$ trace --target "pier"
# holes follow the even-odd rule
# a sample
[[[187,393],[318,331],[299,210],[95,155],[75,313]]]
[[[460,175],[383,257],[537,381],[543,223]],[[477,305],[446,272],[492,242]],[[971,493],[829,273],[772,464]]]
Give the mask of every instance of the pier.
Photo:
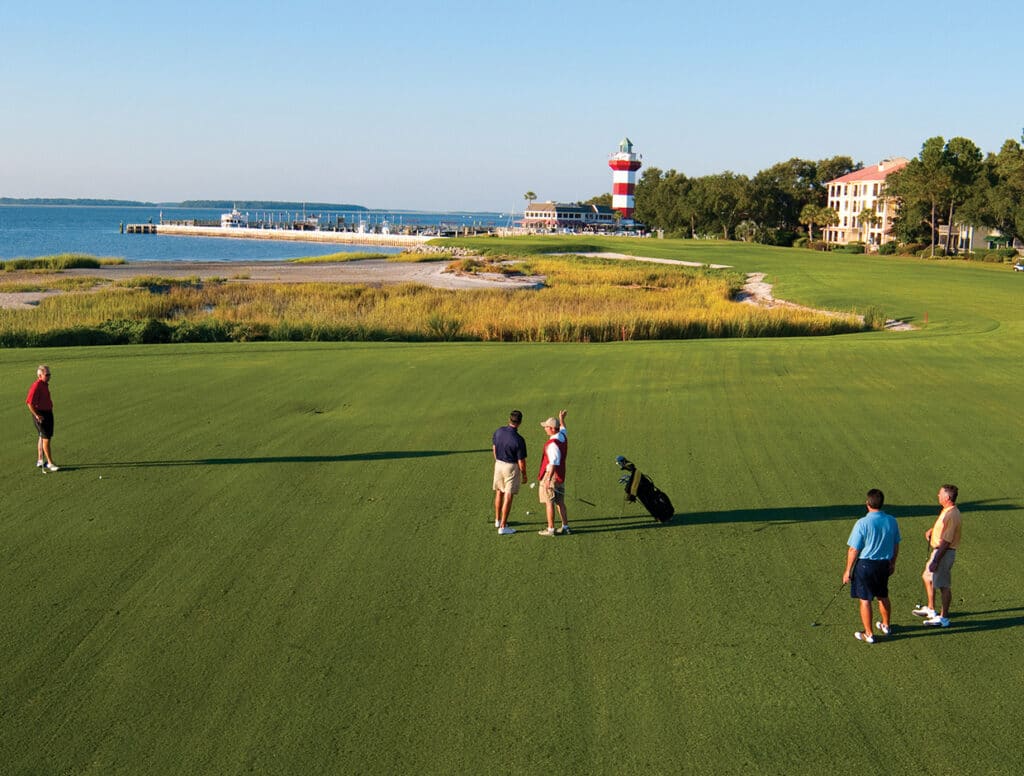
[[[432,239],[438,239],[438,235],[414,234],[397,234],[351,231],[326,231],[274,228],[228,227],[180,224],[127,224],[124,228],[125,234],[149,234],[271,240],[284,240],[308,242],[384,246],[405,248],[424,244]]]

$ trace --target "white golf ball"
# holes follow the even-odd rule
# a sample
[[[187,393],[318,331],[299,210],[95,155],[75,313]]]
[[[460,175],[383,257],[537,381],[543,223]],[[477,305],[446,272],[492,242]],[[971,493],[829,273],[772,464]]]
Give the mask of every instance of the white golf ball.
[[[529,510],[527,510],[526,513],[527,515],[531,515],[533,513]]]
[[[530,483],[530,486],[528,486],[532,489],[535,488],[536,483]]]

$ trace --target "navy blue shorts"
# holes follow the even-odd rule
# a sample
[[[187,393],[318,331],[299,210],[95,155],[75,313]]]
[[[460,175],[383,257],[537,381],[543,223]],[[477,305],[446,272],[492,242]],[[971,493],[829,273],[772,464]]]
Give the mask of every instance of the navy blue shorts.
[[[871,560],[859,559],[855,565],[851,585],[851,598],[870,601],[876,598],[889,598],[888,583],[890,573],[890,560]]]

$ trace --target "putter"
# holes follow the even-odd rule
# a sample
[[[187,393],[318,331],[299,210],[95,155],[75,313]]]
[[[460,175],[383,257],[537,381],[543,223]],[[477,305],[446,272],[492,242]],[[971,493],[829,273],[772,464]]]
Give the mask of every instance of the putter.
[[[811,627],[816,627],[820,625],[820,620],[835,601],[839,594],[845,586],[845,583],[841,583],[839,587],[835,592],[832,597],[815,620],[811,622]]]

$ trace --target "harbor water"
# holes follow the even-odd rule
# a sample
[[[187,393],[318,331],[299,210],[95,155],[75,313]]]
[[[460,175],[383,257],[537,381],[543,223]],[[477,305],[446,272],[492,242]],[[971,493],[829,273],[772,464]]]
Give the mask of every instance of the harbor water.
[[[399,248],[315,242],[162,235],[130,235],[121,233],[121,225],[191,220],[219,222],[221,210],[165,207],[33,205],[2,205],[0,209],[0,259],[27,258],[65,253],[81,253],[101,257],[115,257],[132,261],[275,261],[345,252],[398,253]],[[479,225],[501,225],[502,213],[438,213],[403,211],[358,211],[341,214],[348,220],[362,219],[370,228],[386,223],[394,230],[406,225],[420,227],[457,227]],[[339,214],[322,210],[322,215],[329,218]]]

